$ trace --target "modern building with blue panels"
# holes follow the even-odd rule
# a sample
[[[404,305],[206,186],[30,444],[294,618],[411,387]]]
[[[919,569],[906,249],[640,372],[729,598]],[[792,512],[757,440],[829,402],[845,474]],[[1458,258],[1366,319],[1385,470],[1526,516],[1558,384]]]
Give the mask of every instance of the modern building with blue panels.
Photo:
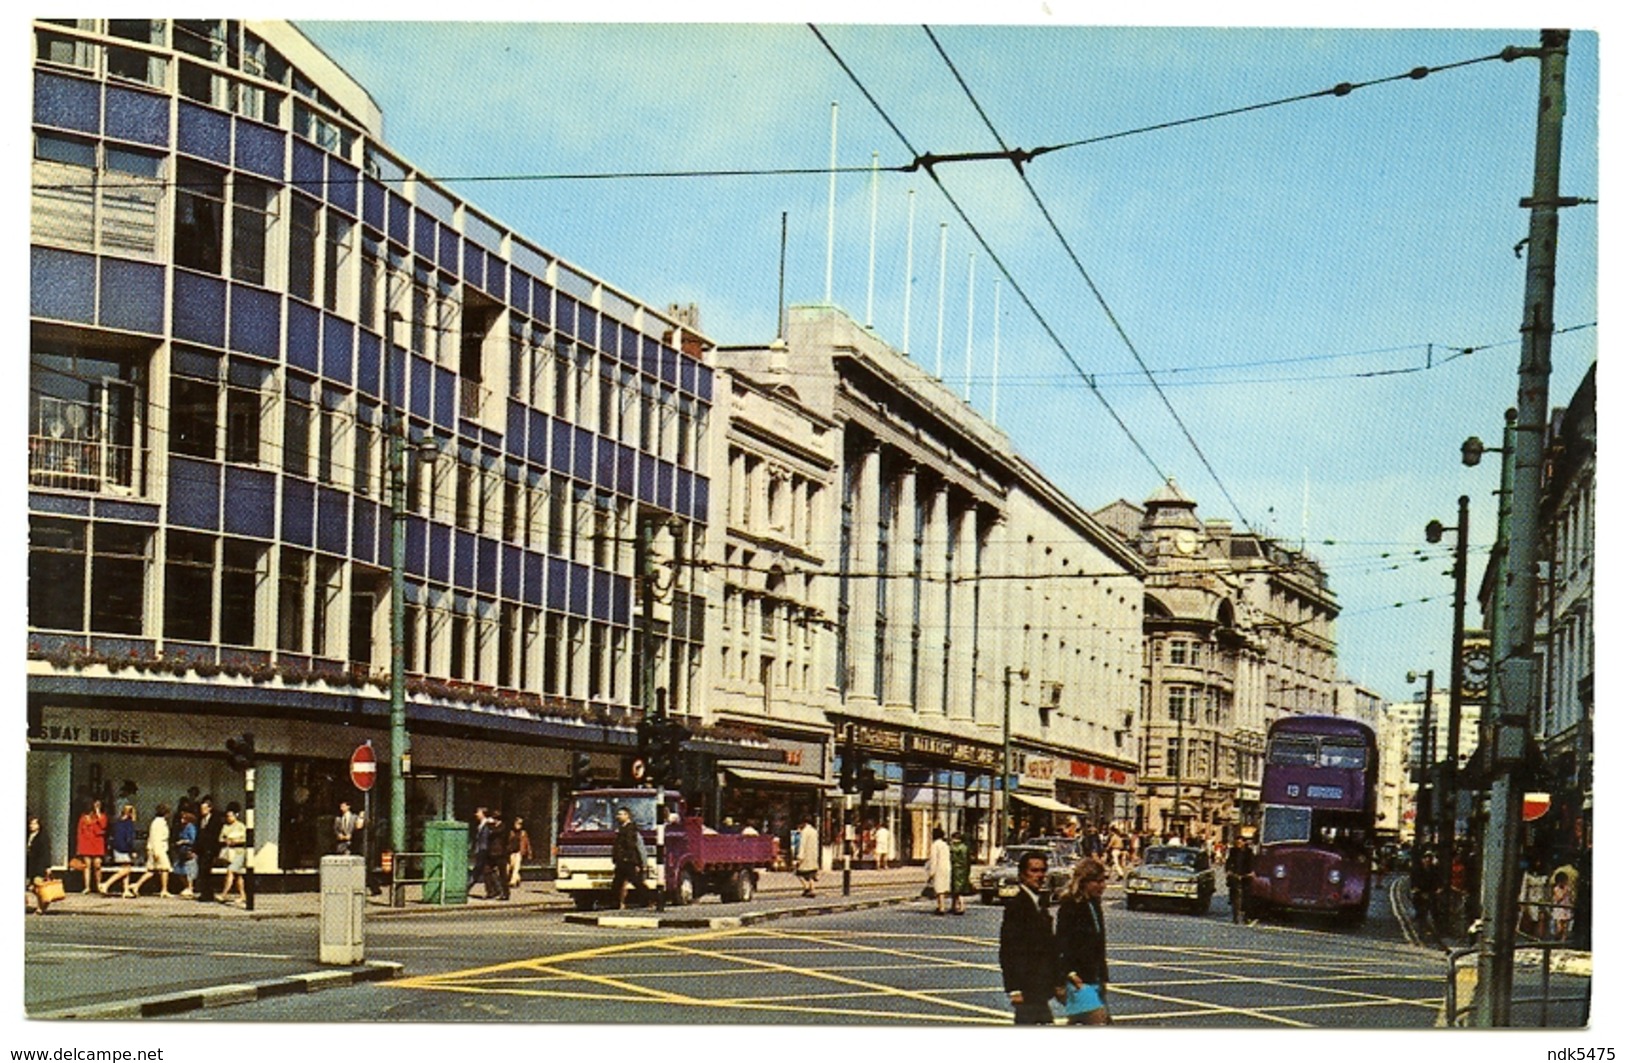
[[[259,869],[310,869],[329,845],[338,800],[354,798],[345,764],[355,746],[371,739],[387,764],[391,510],[387,431],[398,423],[405,438],[405,654],[412,738],[409,828],[492,804],[528,819],[537,854],[545,854],[575,753],[586,750],[599,777],[619,776],[643,699],[641,647],[652,646],[653,700],[696,726],[705,609],[686,558],[704,557],[712,376],[709,341],[685,323],[593,278],[491,219],[400,159],[381,141],[382,115],[365,91],[287,22],[87,19],[34,22],[29,410],[28,797],[64,859],[83,802],[133,800],[141,822],[194,787],[223,803],[244,798],[242,775],[227,768],[223,742],[247,731],[256,737]],[[695,755],[759,757],[760,741],[702,728]],[[637,579],[645,539],[664,578],[645,631]]]

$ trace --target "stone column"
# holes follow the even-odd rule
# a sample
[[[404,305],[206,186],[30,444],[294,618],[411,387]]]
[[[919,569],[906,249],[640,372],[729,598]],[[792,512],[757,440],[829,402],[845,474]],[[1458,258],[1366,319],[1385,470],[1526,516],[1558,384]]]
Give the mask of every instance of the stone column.
[[[915,587],[913,576],[915,557],[917,469],[912,461],[901,464],[894,491],[894,514],[891,524],[890,559],[888,570],[887,680],[884,701],[888,705],[913,707],[911,701],[913,678],[917,670],[912,654],[912,630],[918,619],[915,614]]]
[[[945,648],[947,639],[946,614],[948,588],[944,581],[948,543],[948,490],[945,483],[939,482],[934,487],[925,520],[920,611],[920,682],[916,711],[923,715],[942,715],[945,711],[946,685],[944,681],[946,672]]]
[[[954,578],[949,590],[952,596],[948,674],[949,685],[948,714],[951,719],[971,719],[975,668],[977,531],[978,513],[972,503],[951,518],[951,533],[954,539]]]
[[[860,453],[856,497],[853,501],[851,569],[847,650],[851,675],[847,690],[848,699],[874,703],[876,699],[875,639],[878,582],[876,539],[879,520],[881,454],[879,444],[870,444]]]

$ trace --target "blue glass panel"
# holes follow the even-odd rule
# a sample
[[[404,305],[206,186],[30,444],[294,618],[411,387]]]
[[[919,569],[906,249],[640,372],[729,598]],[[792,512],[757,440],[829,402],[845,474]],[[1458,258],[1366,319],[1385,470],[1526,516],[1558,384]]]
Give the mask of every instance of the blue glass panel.
[[[713,374],[711,369],[704,365],[698,365],[697,370],[696,393],[698,397],[706,402],[710,402],[713,397]]]
[[[104,257],[101,261],[101,294],[99,316],[101,323],[107,327],[159,335],[164,329],[164,271],[163,266]]]
[[[527,456],[531,462],[545,467],[547,463],[548,419],[545,414],[535,410],[527,410],[527,418],[529,426]]]
[[[429,578],[437,582],[446,583],[450,581],[451,543],[452,528],[439,524],[429,524]]]
[[[559,293],[556,298],[555,312],[556,316],[555,325],[561,331],[569,335],[576,336],[575,326],[576,322],[576,303],[574,299]]]
[[[225,470],[225,492],[230,501],[224,512],[224,529],[227,534],[249,536],[266,539],[274,538],[275,524],[275,475],[266,471],[227,466]]]
[[[428,525],[425,519],[408,514],[404,522],[404,568],[410,574],[421,576],[425,574],[427,561],[427,539]],[[394,533],[388,528],[387,519],[382,521],[386,526],[382,534],[386,540]],[[392,546],[380,548],[388,551]]]
[[[386,371],[386,381],[388,394],[384,400],[393,407],[399,408],[404,405],[407,388],[406,371],[408,355],[400,346],[391,345],[388,349]]]
[[[457,376],[449,370],[435,365],[434,422],[448,432],[454,429],[456,421],[457,399]]]
[[[636,368],[639,364],[639,335],[625,326],[620,326],[620,341],[618,357],[621,363]]]
[[[680,364],[679,388],[683,391],[691,394],[695,392],[696,384],[696,363],[686,358]]]
[[[527,410],[521,403],[510,399],[507,404],[507,423],[504,448],[509,455],[520,456],[525,455],[525,430],[527,422]]]
[[[610,618],[613,623],[623,625],[631,623],[631,581],[626,577],[611,573],[611,607]]]
[[[440,226],[438,230],[439,239],[438,260],[441,268],[456,275],[459,267],[459,254],[460,238],[458,234],[448,226]]]
[[[106,498],[94,499],[93,516],[99,519],[105,519],[155,524],[159,517],[158,506],[146,503],[125,502]]]
[[[485,257],[486,291],[495,299],[500,302],[506,301],[508,288],[506,271],[501,261],[494,253],[486,252]]]
[[[498,544],[495,540],[482,537],[477,542],[478,557],[476,590],[483,594],[495,594],[497,587],[497,572]]]
[[[659,373],[659,358],[658,347],[654,340],[646,336],[639,336],[640,360],[639,364],[642,371],[652,377],[657,377]]]
[[[609,620],[612,613],[612,604],[610,596],[610,573],[600,570],[592,570],[591,615],[594,619]]]
[[[677,381],[677,367],[679,356],[675,350],[665,347],[660,347],[660,379],[665,383],[675,385]]]
[[[655,504],[669,510],[674,510],[675,492],[675,468],[670,462],[660,461],[658,471],[658,486]]]
[[[315,484],[295,477],[284,477],[282,492],[282,511],[281,530],[282,538],[296,545],[308,547],[313,543],[313,531]]]
[[[84,497],[66,496],[59,496],[37,491],[29,491],[28,503],[30,511],[67,515],[88,516],[90,509],[90,500]]]
[[[582,428],[576,428],[573,433],[574,437],[574,455],[572,473],[576,478],[586,482],[591,482],[593,478],[593,450],[594,436],[590,431]]]
[[[183,100],[178,104],[177,131],[178,148],[183,152],[225,165],[229,164],[231,155],[231,119],[219,112],[199,107]]]
[[[507,270],[508,278],[508,286],[512,293],[512,305],[515,309],[524,314],[530,314],[531,278],[517,267],[509,266]]]
[[[240,118],[236,122],[236,167],[276,181],[283,180],[285,164],[285,134],[280,130]]]
[[[170,523],[191,528],[216,530],[219,526],[221,467],[215,464],[171,456],[169,464],[169,485],[167,515]]]
[[[326,178],[324,153],[298,138],[293,141],[292,166],[292,182],[294,186],[307,193],[318,198],[322,196]]]
[[[288,317],[287,358],[288,364],[314,372],[319,370],[319,340],[320,314],[315,308],[291,298],[288,302]]]
[[[696,520],[705,521],[709,512],[709,480],[702,476],[695,476],[693,480],[694,502],[694,516]]]
[[[431,397],[433,381],[433,365],[429,361],[412,355],[410,361],[411,368],[410,391],[410,411],[413,415],[427,419],[431,409]]]
[[[167,146],[169,142],[169,100],[167,96],[108,85],[106,92],[106,134],[110,137],[155,146]]]
[[[617,464],[615,489],[619,494],[631,496],[634,492],[636,473],[636,452],[633,448],[616,443]]]
[[[254,354],[270,359],[279,359],[281,352],[281,297],[275,293],[251,286],[233,284],[230,289],[231,311],[229,344],[231,349]]]
[[[353,216],[357,213],[357,179],[360,173],[357,169],[335,158],[329,158],[329,181],[327,187],[327,198],[328,202]]]
[[[390,192],[389,199],[389,238],[398,244],[405,245],[409,242],[411,209],[409,203],[398,195]]]
[[[385,224],[386,204],[386,196],[384,188],[373,179],[365,179],[363,183],[363,193],[362,216],[365,224],[382,232]]]
[[[28,310],[36,317],[55,318],[60,321],[82,321],[88,325],[96,318],[96,260],[88,255],[80,255],[47,247],[29,247]]]
[[[544,558],[539,553],[525,552],[523,558],[524,575],[522,593],[522,599],[529,604],[541,605],[544,600],[544,588],[543,584]]]
[[[571,449],[572,429],[569,423],[555,418],[551,420],[552,429],[551,468],[567,472],[571,469]]]
[[[223,348],[225,344],[225,305],[226,283],[219,278],[201,275],[176,268],[173,279],[173,299],[174,331],[176,338]]]
[[[692,474],[679,468],[676,473],[676,492],[675,509],[679,514],[693,518],[700,517],[692,510],[693,496],[692,484],[693,480]]]
[[[501,595],[507,599],[516,600],[522,596],[522,559],[523,553],[518,547],[506,544],[501,546]]]
[[[568,581],[569,563],[560,558],[547,557],[547,607],[556,610],[564,610],[568,597]]]
[[[478,246],[471,241],[465,241],[463,248],[462,276],[465,281],[483,289],[485,285],[485,262],[484,255]]]
[[[469,532],[458,530],[454,533],[455,553],[453,572],[453,585],[462,588],[472,588],[474,581],[474,573],[476,561],[475,536]]]
[[[414,230],[413,247],[416,254],[429,261],[434,261],[436,249],[436,223],[426,212],[414,211]]]
[[[100,130],[100,88],[98,83],[76,78],[67,78],[36,72],[34,80],[34,121],[42,125],[94,134]]]
[[[615,491],[617,459],[617,444],[606,438],[598,438],[597,443],[596,476],[594,482],[607,491]]]
[[[367,395],[378,396],[380,392],[380,353],[382,342],[380,338],[362,329],[357,340],[356,383],[358,390]]]
[[[655,500],[656,492],[655,472],[656,464],[653,456],[639,452],[638,457],[638,468],[637,497],[640,501],[651,503]]]
[[[370,501],[359,497],[354,500],[352,523],[351,554],[355,559],[370,564],[379,564],[379,555],[377,537],[377,526],[381,507]]]
[[[193,348],[177,346],[172,352],[171,369],[172,374],[192,377],[207,380],[213,380],[218,378],[221,360],[217,354]]]
[[[585,306],[580,306],[577,312],[577,318],[576,335],[589,344],[596,345],[598,321],[599,316],[597,312]]]
[[[551,300],[552,290],[540,280],[532,280],[531,316],[544,324],[552,324],[552,305]]]
[[[324,313],[322,317],[323,340],[322,345],[322,372],[328,379],[348,384],[354,379],[352,371],[354,327],[348,320]]]
[[[317,547],[323,551],[335,554],[345,554],[349,542],[347,494],[323,485],[318,492]]]
[[[577,616],[587,616],[589,608],[590,571],[586,566],[570,563],[570,583],[567,609],[570,613]]]

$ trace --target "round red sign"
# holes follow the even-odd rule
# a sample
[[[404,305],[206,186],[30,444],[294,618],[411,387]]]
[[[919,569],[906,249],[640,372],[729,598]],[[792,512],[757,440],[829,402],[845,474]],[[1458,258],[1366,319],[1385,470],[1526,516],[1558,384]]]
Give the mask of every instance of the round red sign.
[[[377,770],[376,757],[371,744],[363,744],[356,749],[352,755],[349,766],[351,781],[357,789],[365,792],[370,791],[376,779]]]

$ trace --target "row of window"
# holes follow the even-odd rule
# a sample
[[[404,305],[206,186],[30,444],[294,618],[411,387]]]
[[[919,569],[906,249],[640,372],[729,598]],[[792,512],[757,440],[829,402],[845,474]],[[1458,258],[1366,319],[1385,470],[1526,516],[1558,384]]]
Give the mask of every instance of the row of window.
[[[1261,754],[1234,747],[1227,748],[1216,735],[1212,738],[1171,737],[1166,740],[1161,767],[1164,775],[1196,779],[1208,779],[1213,771],[1236,782],[1257,783],[1262,777],[1263,758]],[[1181,765],[1181,746],[1186,757]],[[1148,763],[1147,770],[1153,770]]]

